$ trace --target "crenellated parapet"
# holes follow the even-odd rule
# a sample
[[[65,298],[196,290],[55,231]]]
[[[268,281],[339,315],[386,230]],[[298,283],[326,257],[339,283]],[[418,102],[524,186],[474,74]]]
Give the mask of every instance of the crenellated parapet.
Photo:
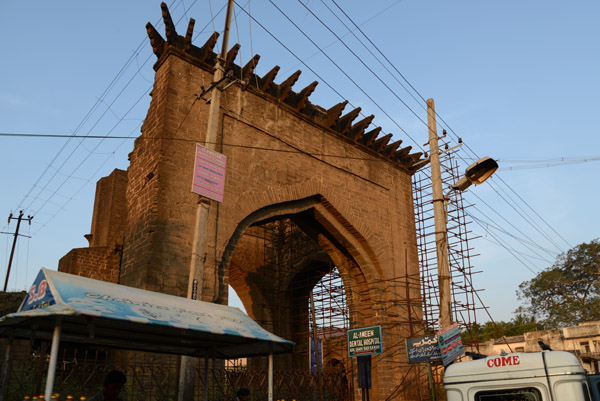
[[[274,82],[281,67],[275,66],[261,78],[254,71],[261,56],[256,55],[242,67],[234,63],[240,48],[240,44],[235,44],[228,52],[224,61],[224,67],[227,73],[241,81],[244,89],[255,91],[268,95],[278,102],[287,104],[295,111],[309,118],[325,129],[350,140],[360,147],[374,151],[396,165],[411,172],[418,170],[416,163],[420,160],[422,152],[411,153],[412,146],[401,147],[401,140],[390,143],[393,134],[380,135],[382,128],[378,127],[367,131],[373,120],[373,114],[355,123],[362,109],[356,108],[342,115],[348,101],[341,102],[327,109],[313,104],[308,100],[318,84],[316,80],[296,93],[292,88],[301,75],[300,69],[278,84]],[[168,53],[170,47],[184,52],[207,69],[214,69],[218,56],[213,50],[217,42],[219,34],[215,31],[200,48],[191,43],[195,21],[191,18],[184,38],[176,32],[175,26],[165,3],[161,3],[162,14],[165,26],[165,39],[149,22],[146,26],[154,54],[159,58]]]

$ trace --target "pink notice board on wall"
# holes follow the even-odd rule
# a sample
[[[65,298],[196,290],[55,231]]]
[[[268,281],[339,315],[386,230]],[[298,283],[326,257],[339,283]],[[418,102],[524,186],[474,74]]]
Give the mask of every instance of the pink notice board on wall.
[[[194,173],[192,192],[196,193],[200,195],[219,202],[223,202],[223,197],[227,156],[207,148],[197,143],[196,150]]]

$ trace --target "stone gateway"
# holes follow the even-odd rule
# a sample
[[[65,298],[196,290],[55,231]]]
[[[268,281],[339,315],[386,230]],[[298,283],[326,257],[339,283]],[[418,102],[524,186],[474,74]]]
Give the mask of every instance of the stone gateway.
[[[380,135],[381,127],[371,128],[373,116],[360,117],[360,108],[346,111],[347,101],[324,108],[307,100],[317,85],[317,81],[297,91],[291,90],[301,71],[277,82],[278,65],[261,77],[254,72],[260,57],[256,55],[244,66],[235,64],[239,44],[230,49],[224,64],[231,85],[223,92],[216,150],[227,157],[223,203],[211,201],[206,248],[200,251],[205,267],[198,284],[198,299],[227,304],[229,284],[236,291],[250,316],[273,332],[296,343],[296,354],[276,358],[276,369],[308,369],[308,294],[332,264],[338,269],[346,294],[350,328],[381,326],[384,353],[373,357],[371,400],[412,399],[408,391],[420,373],[407,363],[404,338],[415,335],[409,331],[409,320],[421,317],[418,261],[411,179],[421,155],[397,142],[390,143],[392,134]],[[198,194],[191,192],[196,144],[205,144],[209,104],[197,95],[211,85],[216,58],[213,50],[219,34],[213,34],[201,48],[191,43],[193,19],[185,37],[178,34],[164,3],[162,7],[166,31],[165,38],[148,23],[147,30],[156,59],[151,103],[139,137],[135,141],[127,172],[118,170],[98,182],[89,248],[75,249],[61,259],[58,270],[164,293],[186,297]],[[285,273],[278,266],[291,259],[292,245],[272,242],[273,247],[265,248],[266,225],[282,227],[284,223],[302,233],[306,258],[290,264]],[[360,389],[355,386],[355,399],[360,398]],[[407,285],[410,276],[414,284]]]

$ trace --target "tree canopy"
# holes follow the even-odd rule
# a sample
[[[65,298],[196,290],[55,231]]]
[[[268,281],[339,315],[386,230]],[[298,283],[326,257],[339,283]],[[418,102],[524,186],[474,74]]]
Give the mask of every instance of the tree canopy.
[[[530,280],[521,283],[517,292],[518,298],[527,303],[517,309],[516,313],[535,318],[547,329],[576,325],[586,321],[600,320],[600,239],[596,239],[588,243],[583,243],[558,256],[554,264]]]
[[[525,333],[534,331],[541,330],[542,326],[536,321],[535,317],[528,317],[518,313],[514,318],[507,322],[503,321],[489,321],[482,325],[478,324],[473,324],[472,330],[466,330],[461,333],[461,337],[466,344],[473,342],[477,342],[486,341],[492,339],[498,339],[504,336],[508,337],[513,336],[521,335]]]

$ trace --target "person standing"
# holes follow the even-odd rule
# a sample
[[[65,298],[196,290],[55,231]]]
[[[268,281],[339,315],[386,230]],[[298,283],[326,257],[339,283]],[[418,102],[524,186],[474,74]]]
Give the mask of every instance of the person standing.
[[[116,370],[112,370],[106,375],[103,386],[102,390],[100,391],[86,401],[124,401],[119,397],[118,396],[123,389],[125,384],[127,380],[126,376],[120,371]]]
[[[236,393],[236,401],[248,401],[249,399],[250,391],[246,388],[240,388]]]

